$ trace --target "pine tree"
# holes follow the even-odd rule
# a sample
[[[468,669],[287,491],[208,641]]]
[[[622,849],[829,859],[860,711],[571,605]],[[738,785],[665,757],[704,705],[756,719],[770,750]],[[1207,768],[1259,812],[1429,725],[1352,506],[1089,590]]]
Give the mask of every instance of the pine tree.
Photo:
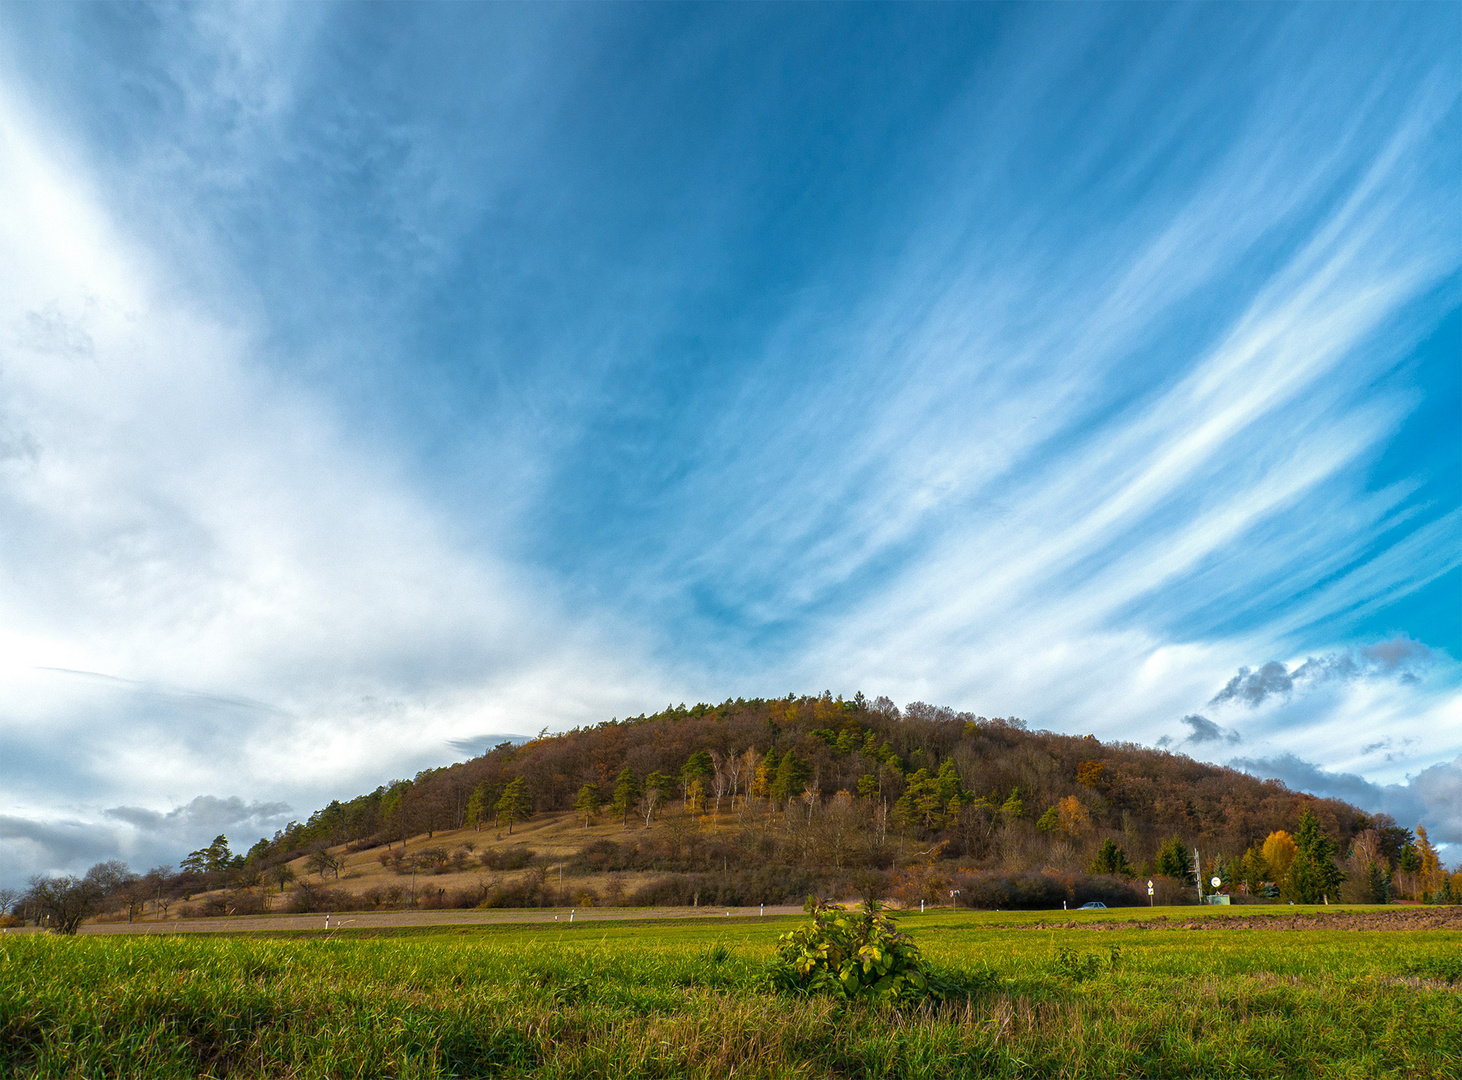
[[[1189,884],[1194,884],[1196,880],[1193,873],[1191,852],[1187,848],[1182,840],[1174,836],[1160,849],[1154,861],[1154,869],[1157,874],[1179,880]]]
[[[1249,893],[1258,894],[1263,891],[1265,882],[1273,881],[1272,873],[1259,844],[1252,844],[1243,858],[1237,876],[1245,885]]]
[[[1109,838],[1103,842],[1091,865],[1090,872],[1094,874],[1108,874],[1129,877],[1135,876],[1135,870],[1129,862],[1122,848]]]
[[[1364,889],[1363,903],[1386,904],[1391,901],[1392,887],[1391,873],[1385,867],[1375,861],[1367,862]]]
[[[492,800],[488,783],[485,779],[475,787],[469,797],[467,808],[466,824],[476,831],[480,829],[488,815]]]
[[[590,820],[600,804],[599,792],[597,786],[591,783],[587,783],[581,787],[576,798],[575,807],[577,812],[584,815],[585,828],[589,828]]]
[[[614,812],[621,815],[623,826],[627,827],[628,814],[640,797],[639,785],[630,768],[625,767],[618,776],[613,792],[612,805]]]
[[[520,777],[508,782],[495,806],[495,811],[499,822],[507,821],[509,835],[512,834],[514,822],[528,819],[532,811],[532,801],[526,790],[525,781]]]
[[[702,782],[702,792],[704,792],[704,779],[713,773],[713,762],[708,752],[704,751],[696,751],[689,759],[681,770],[681,786],[688,808],[690,788],[698,780]]]
[[[1297,853],[1285,881],[1285,897],[1299,903],[1320,903],[1332,896],[1338,897],[1338,887],[1344,876],[1335,863],[1336,845],[1324,831],[1313,811],[1307,808],[1301,818],[1294,837]]]
[[[1016,787],[1002,805],[1000,811],[1009,821],[1021,818],[1026,810],[1020,795],[1019,788]]]
[[[810,775],[810,769],[789,749],[779,763],[771,787],[771,797],[780,802],[797,795]]]

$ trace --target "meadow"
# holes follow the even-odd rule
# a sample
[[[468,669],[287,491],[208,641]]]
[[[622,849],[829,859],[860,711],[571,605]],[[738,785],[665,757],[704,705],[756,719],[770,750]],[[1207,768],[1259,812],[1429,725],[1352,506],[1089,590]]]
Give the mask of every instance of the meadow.
[[[0,939],[0,1074],[9,1077],[860,1077],[1455,1077],[1462,1073],[1462,931],[1392,931],[1063,927],[1057,917],[940,912],[901,918],[934,966],[965,992],[938,1006],[872,1006],[774,993],[764,975],[776,938],[797,919],[642,921],[289,933],[235,937],[10,935]]]

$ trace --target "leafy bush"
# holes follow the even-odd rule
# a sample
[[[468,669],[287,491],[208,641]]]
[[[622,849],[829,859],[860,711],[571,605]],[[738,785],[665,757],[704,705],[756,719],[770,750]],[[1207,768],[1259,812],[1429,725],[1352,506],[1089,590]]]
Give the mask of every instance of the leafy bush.
[[[1139,887],[1118,875],[1094,874],[1074,880],[1072,887],[1072,902],[1077,906],[1089,902],[1103,902],[1109,907],[1131,906],[1146,903],[1145,885],[1139,893]]]
[[[1070,900],[1070,894],[1064,882],[1049,874],[1019,873],[1006,875],[976,874],[961,880],[962,902],[967,907],[995,910],[1035,910],[1060,908],[1063,902]]]
[[[405,888],[399,885],[374,885],[361,893],[361,899],[370,909],[390,909],[403,906],[403,898],[406,894]]]
[[[1113,970],[1120,965],[1122,954],[1120,946],[1110,946],[1105,950],[1106,956],[1096,953],[1087,953],[1079,954],[1069,947],[1061,947],[1057,952],[1057,965],[1061,973],[1075,982],[1081,982],[1099,975],[1104,965]]]
[[[709,906],[750,906],[762,903],[784,903],[807,895],[817,886],[819,879],[809,872],[793,867],[773,865],[728,873],[683,873],[666,875],[648,882],[632,892],[625,901],[630,906],[688,906],[696,903]]]
[[[486,869],[498,871],[507,871],[523,869],[531,863],[536,853],[524,844],[516,844],[504,849],[491,849],[484,851],[480,857],[481,865]]]
[[[308,913],[358,910],[368,905],[364,898],[356,896],[344,890],[304,884],[290,897],[287,910],[293,913]]]
[[[560,901],[554,890],[549,887],[541,875],[529,875],[518,880],[502,884],[489,889],[485,897],[477,906],[485,908],[531,908],[555,906]]]
[[[579,851],[572,864],[574,869],[600,872],[624,869],[624,862],[621,856],[619,844],[612,840],[601,839],[588,844]]]
[[[770,979],[777,989],[807,993],[828,993],[847,1000],[913,1000],[943,996],[943,988],[930,975],[920,952],[910,936],[897,930],[893,920],[874,904],[866,904],[862,913],[849,912],[843,905],[809,900],[807,909],[813,920],[779,937],[778,954],[770,968]]]
[[[238,889],[203,897],[198,902],[181,907],[180,914],[186,918],[260,914],[268,910],[267,900],[261,891],[249,889]]]

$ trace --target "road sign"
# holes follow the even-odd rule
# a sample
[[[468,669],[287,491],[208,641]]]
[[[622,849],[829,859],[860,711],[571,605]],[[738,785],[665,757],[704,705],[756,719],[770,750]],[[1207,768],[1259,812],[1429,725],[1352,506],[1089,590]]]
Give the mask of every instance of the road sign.
[[[1154,893],[1154,882],[1149,879],[1147,883],[1147,891],[1150,896]]]
[[[1221,878],[1218,876],[1213,876],[1211,879],[1211,884],[1214,888],[1218,888],[1221,884]]]

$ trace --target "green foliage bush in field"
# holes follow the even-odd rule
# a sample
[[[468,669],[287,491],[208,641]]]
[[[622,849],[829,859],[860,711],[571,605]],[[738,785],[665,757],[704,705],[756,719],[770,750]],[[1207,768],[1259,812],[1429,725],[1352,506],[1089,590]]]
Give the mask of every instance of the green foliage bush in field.
[[[869,902],[861,913],[849,911],[843,905],[809,900],[807,908],[812,920],[781,936],[778,945],[778,954],[771,967],[772,984],[780,989],[829,994],[849,1000],[918,1000],[941,993],[927,969],[921,953],[910,936],[897,930],[893,919]]]

